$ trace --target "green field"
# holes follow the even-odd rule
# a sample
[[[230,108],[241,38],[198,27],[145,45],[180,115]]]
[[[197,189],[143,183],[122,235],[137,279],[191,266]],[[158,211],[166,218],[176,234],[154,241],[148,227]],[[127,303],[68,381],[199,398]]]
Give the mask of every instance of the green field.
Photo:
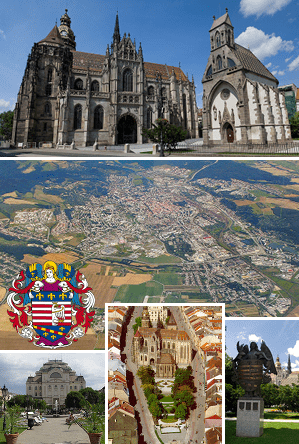
[[[163,291],[163,285],[157,282],[150,281],[139,285],[122,285],[119,289],[115,297],[115,301],[119,301],[123,303],[128,303],[128,302],[132,303],[136,302],[137,303],[142,303],[145,296],[161,296]]]
[[[157,273],[154,277],[155,281],[159,282],[165,285],[182,285],[183,283],[183,278],[181,275],[174,273],[170,273],[160,272],[162,273]]]
[[[176,264],[181,262],[181,259],[178,258],[174,256],[168,255],[164,255],[154,258],[147,257],[144,255],[142,255],[138,257],[138,261],[144,262],[152,264]]]
[[[299,423],[293,423],[289,422],[285,423],[280,422],[274,423],[276,422],[267,423],[269,422],[264,422],[264,432],[262,436],[258,438],[250,438],[236,437],[236,421],[225,421],[225,439],[227,444],[279,444],[283,443],[292,444],[298,444],[299,428]]]

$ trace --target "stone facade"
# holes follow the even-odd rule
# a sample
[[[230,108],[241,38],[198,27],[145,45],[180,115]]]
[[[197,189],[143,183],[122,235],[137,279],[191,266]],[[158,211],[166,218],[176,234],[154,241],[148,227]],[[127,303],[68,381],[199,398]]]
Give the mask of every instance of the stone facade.
[[[138,328],[133,340],[133,360],[138,366],[146,366],[151,365],[156,372],[157,377],[173,377],[177,367],[186,367],[191,364],[191,357],[192,351],[190,339],[186,332],[177,330],[159,329],[149,327],[149,315],[146,307],[142,314],[142,326]]]
[[[14,113],[13,144],[31,142],[69,144],[74,141],[77,146],[93,145],[96,140],[99,145],[111,145],[127,143],[142,143],[146,141],[142,135],[142,127],[150,128],[152,123],[159,117],[163,117],[187,130],[189,137],[198,137],[197,109],[194,80],[190,81],[180,68],[164,65],[144,62],[141,43],[139,49],[129,35],[120,36],[118,15],[116,19],[112,46],[107,45],[106,55],[93,54],[76,51],[75,36],[70,26],[71,22],[66,10],[59,27],[55,26],[46,38],[34,44],[26,66]]]
[[[215,19],[210,31],[211,51],[202,81],[203,85],[203,133],[204,145],[209,146],[230,143],[251,145],[249,144],[285,143],[291,140],[291,134],[284,94],[278,90],[278,81],[254,55],[251,51],[235,43],[234,36],[234,30],[227,11],[221,18]]]
[[[61,360],[55,360],[50,360],[42,366],[40,370],[35,373],[35,376],[29,376],[26,382],[26,395],[29,395],[34,398],[43,399],[49,405],[54,407],[57,399],[58,407],[64,404],[67,394],[71,391],[78,391],[81,389],[86,387],[86,383],[83,376],[77,376],[75,372],[65,363]]]

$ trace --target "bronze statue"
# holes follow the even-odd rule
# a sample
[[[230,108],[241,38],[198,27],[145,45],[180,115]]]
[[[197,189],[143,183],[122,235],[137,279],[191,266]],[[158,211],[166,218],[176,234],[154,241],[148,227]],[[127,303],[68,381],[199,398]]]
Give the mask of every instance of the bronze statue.
[[[237,343],[238,356],[233,360],[234,378],[245,391],[245,397],[261,397],[260,389],[260,385],[268,383],[271,381],[270,373],[277,374],[273,358],[271,352],[263,340],[262,342],[260,351],[256,342],[251,342],[250,348],[246,345]]]

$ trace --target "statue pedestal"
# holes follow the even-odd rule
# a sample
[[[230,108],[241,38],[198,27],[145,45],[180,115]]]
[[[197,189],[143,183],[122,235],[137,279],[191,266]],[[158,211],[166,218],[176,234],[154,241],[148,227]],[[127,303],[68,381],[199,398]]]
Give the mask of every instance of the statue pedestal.
[[[260,437],[263,433],[264,406],[264,400],[261,398],[241,398],[238,400],[237,411],[237,419],[236,436],[243,437]]]

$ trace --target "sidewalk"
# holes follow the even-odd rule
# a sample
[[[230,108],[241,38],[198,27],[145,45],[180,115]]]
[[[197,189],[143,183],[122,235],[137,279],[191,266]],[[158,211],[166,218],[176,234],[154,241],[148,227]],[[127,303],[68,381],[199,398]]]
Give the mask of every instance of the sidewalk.
[[[90,444],[89,438],[86,432],[76,424],[72,425],[69,429],[65,422],[67,417],[60,417],[58,418],[48,418],[48,422],[43,422],[41,426],[34,426],[32,430],[26,430],[19,436],[18,440],[18,444]]]

